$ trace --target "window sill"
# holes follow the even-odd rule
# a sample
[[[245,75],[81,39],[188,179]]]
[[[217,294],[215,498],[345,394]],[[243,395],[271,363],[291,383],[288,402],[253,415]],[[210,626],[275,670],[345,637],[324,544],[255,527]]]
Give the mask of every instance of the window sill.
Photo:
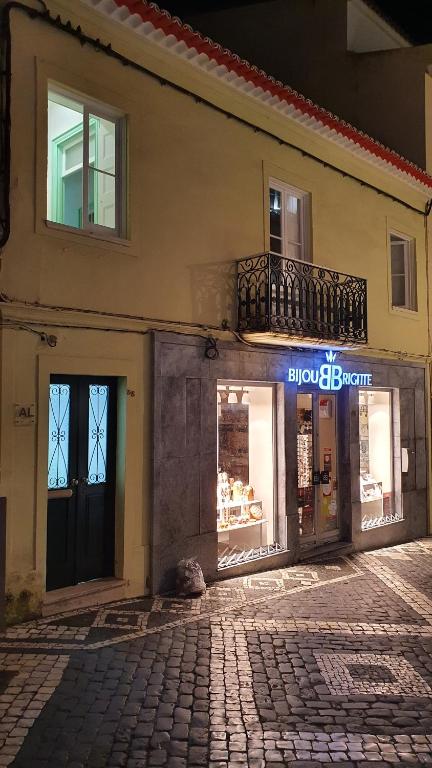
[[[389,519],[381,521],[373,522],[375,523],[369,525],[364,523],[361,524],[361,533],[365,533],[372,530],[376,530],[390,525],[394,525],[402,523],[406,521],[405,518],[402,517],[398,519]],[[392,517],[391,515],[387,517]]]
[[[419,311],[403,307],[398,307],[391,305],[390,306],[389,310],[391,314],[392,314],[404,317],[408,319],[415,320],[420,320]]]
[[[123,247],[132,247],[132,242],[130,240],[103,232],[93,232],[89,230],[83,230],[65,225],[47,219],[43,219],[45,227],[66,235],[73,235],[81,239],[106,243]]]

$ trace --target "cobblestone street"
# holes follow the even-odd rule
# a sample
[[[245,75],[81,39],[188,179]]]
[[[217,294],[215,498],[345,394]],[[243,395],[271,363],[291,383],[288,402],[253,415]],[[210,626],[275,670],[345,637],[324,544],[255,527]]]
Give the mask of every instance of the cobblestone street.
[[[215,768],[343,765],[419,765],[432,762],[432,538],[411,544],[215,583],[202,599],[143,598],[58,616],[10,628],[0,641],[0,765],[21,768],[99,768],[165,766],[172,768],[207,766]]]

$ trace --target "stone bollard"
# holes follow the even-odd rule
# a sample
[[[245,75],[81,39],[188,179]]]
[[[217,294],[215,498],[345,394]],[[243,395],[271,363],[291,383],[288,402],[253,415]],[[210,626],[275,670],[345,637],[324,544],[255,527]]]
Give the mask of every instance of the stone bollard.
[[[196,559],[182,559],[177,565],[176,582],[176,594],[180,597],[184,597],[204,594],[206,590],[206,586],[201,567]]]

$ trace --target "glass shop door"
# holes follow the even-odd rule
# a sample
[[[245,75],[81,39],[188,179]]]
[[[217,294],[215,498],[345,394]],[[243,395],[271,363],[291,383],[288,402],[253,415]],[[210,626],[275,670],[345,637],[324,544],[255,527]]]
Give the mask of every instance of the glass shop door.
[[[337,434],[336,411],[336,395],[320,393],[302,393],[297,395],[297,458],[298,480],[297,499],[301,545],[309,546],[339,539],[337,464]]]

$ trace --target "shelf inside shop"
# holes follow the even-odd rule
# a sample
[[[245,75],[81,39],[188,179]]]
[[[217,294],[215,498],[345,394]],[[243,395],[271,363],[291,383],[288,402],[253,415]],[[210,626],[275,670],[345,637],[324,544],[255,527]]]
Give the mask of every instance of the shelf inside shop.
[[[261,504],[262,502],[261,500],[257,500],[253,500],[243,501],[244,500],[234,501],[230,501],[217,506],[217,510],[229,509],[237,507],[245,506],[253,504]]]
[[[235,524],[222,528],[218,525],[217,529],[218,533],[229,532],[233,530],[239,529],[243,529],[249,527],[258,525],[262,525],[268,522],[265,518],[260,520],[252,520],[246,523]]]

